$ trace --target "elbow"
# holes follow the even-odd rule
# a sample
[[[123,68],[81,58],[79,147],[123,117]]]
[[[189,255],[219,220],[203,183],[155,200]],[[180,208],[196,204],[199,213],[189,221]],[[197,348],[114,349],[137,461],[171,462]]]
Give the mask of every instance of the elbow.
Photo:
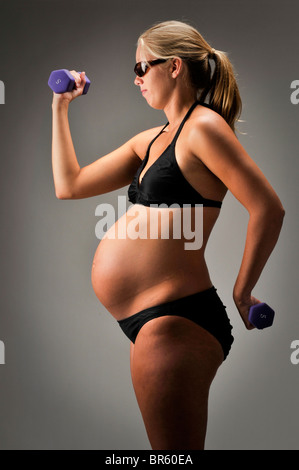
[[[269,226],[280,228],[282,226],[285,215],[285,210],[281,203],[279,199],[274,201],[273,199],[266,202],[262,203],[253,207],[251,211],[249,211],[251,216],[255,219],[265,222]]]
[[[285,210],[283,206],[281,206],[280,215],[280,230],[282,227],[285,215]]]
[[[62,190],[56,188],[55,191],[56,198],[60,200],[70,200],[74,198],[72,193],[68,191]]]
[[[272,223],[274,232],[275,231],[277,231],[277,233],[280,233],[281,229],[282,229],[285,212],[284,208],[281,206],[280,208],[275,211],[275,214]]]
[[[282,225],[285,215],[285,210],[280,201],[278,201],[273,210],[273,213],[274,217],[280,225]]]
[[[281,206],[280,213],[281,220],[281,224],[282,224],[285,216],[285,210],[283,206]]]
[[[280,230],[283,224],[283,222],[285,215],[285,210],[280,201],[276,201],[273,205],[273,203],[268,206],[266,210],[266,217],[268,220],[269,226],[270,224],[273,228],[275,227]]]
[[[68,178],[64,177],[65,178],[54,178],[54,186],[56,198],[62,200],[69,200],[76,199],[77,186],[75,180],[73,179]]]
[[[60,194],[57,194],[56,192],[56,198],[60,200],[69,200],[73,198]]]

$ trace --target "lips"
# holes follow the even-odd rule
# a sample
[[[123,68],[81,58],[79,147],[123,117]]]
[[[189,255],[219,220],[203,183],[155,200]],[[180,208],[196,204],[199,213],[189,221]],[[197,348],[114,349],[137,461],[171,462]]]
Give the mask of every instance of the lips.
[[[145,90],[141,90],[142,95],[143,94],[148,90],[143,89]]]

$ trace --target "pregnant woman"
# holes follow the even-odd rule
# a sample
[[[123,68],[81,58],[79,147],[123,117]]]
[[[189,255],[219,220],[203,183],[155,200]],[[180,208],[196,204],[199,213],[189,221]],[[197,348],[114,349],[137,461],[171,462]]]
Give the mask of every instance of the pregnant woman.
[[[241,101],[232,66],[225,53],[212,48],[195,28],[182,22],[169,21],[155,25],[139,37],[136,50],[135,83],[150,107],[164,111],[167,121],[165,125],[143,131],[117,149],[81,169],[78,163],[69,127],[68,108],[71,101],[82,94],[85,83],[85,73],[71,72],[76,79],[76,88],[71,92],[53,95],[53,125],[52,158],[56,196],[60,199],[77,199],[97,196],[129,185],[128,195],[131,204],[128,210],[104,236],[96,251],[92,268],[92,285],[99,300],[114,317],[131,343],[131,372],[134,389],[152,449],[160,450],[191,449],[204,449],[206,431],[209,390],[218,368],[226,358],[233,342],[232,329],[224,306],[209,275],[205,259],[205,250],[211,232],[219,215],[224,195],[229,190],[248,211],[249,217],[244,253],[232,292],[235,303],[247,330],[254,328],[248,320],[249,308],[260,301],[252,296],[252,292],[277,241],[285,212],[275,192],[260,170],[241,145],[235,134],[235,124],[241,112]],[[174,236],[173,221],[187,208],[191,216],[191,226],[196,225],[196,211],[202,210],[202,243],[198,249],[186,249],[186,236]],[[146,233],[147,237],[133,237],[129,227],[138,212],[138,232]],[[161,217],[166,214],[169,222],[169,237],[164,237]],[[156,214],[158,236],[152,237],[150,223]],[[131,107],[127,117],[135,118]]]

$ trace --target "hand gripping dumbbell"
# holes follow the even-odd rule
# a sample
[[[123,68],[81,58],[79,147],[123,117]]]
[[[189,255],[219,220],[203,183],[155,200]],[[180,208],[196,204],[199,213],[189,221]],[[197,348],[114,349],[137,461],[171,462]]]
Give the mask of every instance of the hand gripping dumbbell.
[[[249,315],[248,318],[251,324],[255,326],[258,329],[263,329],[271,326],[273,323],[275,313],[274,310],[265,303],[259,303],[250,307],[249,311]]]
[[[48,82],[49,87],[56,93],[59,94],[72,91],[75,87],[75,79],[71,73],[66,69],[58,69],[60,70],[55,70],[51,72]],[[84,87],[83,94],[87,94],[91,81],[85,75],[86,83]]]

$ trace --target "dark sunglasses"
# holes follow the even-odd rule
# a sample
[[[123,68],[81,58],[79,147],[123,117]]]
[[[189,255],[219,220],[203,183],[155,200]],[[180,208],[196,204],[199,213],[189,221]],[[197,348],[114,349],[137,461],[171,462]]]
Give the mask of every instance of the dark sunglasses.
[[[135,74],[139,77],[143,77],[148,71],[150,68],[151,67],[158,64],[163,63],[167,61],[167,59],[155,59],[157,60],[146,61],[142,61],[135,64],[134,70]]]

